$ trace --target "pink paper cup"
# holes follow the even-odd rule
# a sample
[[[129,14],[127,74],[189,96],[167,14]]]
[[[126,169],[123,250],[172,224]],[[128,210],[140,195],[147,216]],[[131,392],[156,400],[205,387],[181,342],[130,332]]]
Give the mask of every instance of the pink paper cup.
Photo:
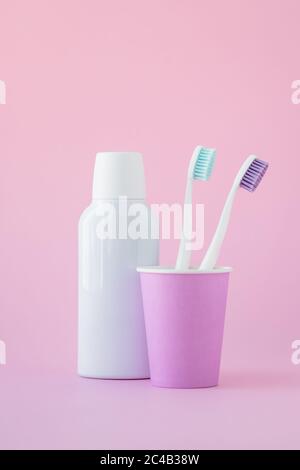
[[[200,272],[194,269],[182,271],[160,267],[139,267],[142,291],[150,368],[150,372],[152,385],[159,387],[178,388],[193,388],[212,387],[218,385],[226,305],[230,268],[221,267],[208,272]]]

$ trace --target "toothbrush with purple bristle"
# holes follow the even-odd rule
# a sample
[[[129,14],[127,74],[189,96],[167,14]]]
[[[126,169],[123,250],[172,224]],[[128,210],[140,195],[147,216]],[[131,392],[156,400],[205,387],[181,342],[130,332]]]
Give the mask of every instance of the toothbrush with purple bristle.
[[[215,233],[209,247],[199,267],[199,271],[204,271],[211,270],[215,267],[223,241],[227,231],[234,199],[238,188],[241,187],[251,192],[255,191],[262,179],[268,167],[268,163],[257,158],[253,155],[250,155],[245,161],[241,167],[235,179],[227,198]]]

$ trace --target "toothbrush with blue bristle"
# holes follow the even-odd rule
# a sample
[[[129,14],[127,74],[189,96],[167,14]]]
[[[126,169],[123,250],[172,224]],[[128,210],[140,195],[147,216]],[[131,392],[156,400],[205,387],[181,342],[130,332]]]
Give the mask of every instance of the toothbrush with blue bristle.
[[[216,265],[220,250],[228,228],[232,208],[236,193],[239,187],[241,187],[251,192],[255,191],[262,179],[268,167],[268,163],[259,159],[254,155],[250,155],[245,161],[241,167],[235,179],[232,187],[228,195],[215,233],[209,247],[200,265],[199,270],[204,271],[212,270]]]
[[[176,264],[176,270],[183,270],[189,268],[191,254],[191,250],[188,250],[186,246],[188,242],[186,235],[188,231],[189,224],[188,217],[190,213],[187,209],[187,205],[192,204],[192,190],[193,180],[200,180],[204,181],[208,180],[213,170],[215,161],[216,151],[215,149],[198,146],[194,149],[189,165],[185,193],[183,225],[183,229]]]

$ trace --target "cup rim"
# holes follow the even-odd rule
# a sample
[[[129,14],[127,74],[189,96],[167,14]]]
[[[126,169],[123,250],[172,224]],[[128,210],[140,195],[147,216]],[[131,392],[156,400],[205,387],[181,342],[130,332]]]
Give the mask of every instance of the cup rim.
[[[140,266],[136,268],[139,273],[167,274],[185,274],[192,275],[215,274],[219,274],[228,273],[232,271],[232,267],[218,266],[210,270],[205,270],[199,271],[198,268],[193,267],[189,269],[177,270],[173,267],[165,266]]]

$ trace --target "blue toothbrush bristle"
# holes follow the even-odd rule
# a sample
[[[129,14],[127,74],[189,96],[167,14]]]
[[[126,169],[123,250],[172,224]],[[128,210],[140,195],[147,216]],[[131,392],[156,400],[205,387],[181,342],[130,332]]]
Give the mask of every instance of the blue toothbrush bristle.
[[[262,179],[268,167],[268,163],[259,159],[255,159],[251,164],[241,180],[240,186],[247,190],[251,192],[255,191]]]
[[[201,147],[194,166],[193,179],[198,180],[208,180],[212,172],[215,161],[216,151],[215,149]]]

